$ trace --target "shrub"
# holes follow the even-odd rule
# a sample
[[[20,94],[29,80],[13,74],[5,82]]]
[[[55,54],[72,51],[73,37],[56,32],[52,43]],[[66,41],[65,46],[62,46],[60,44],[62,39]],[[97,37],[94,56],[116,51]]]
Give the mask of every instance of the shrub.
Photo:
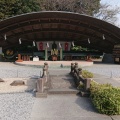
[[[91,91],[91,98],[94,105],[100,113],[110,115],[119,115],[120,113],[120,88],[116,88],[109,84],[98,84],[94,82],[91,82],[90,93]]]
[[[82,70],[82,76],[85,78],[93,78],[93,73],[90,72],[86,70]]]

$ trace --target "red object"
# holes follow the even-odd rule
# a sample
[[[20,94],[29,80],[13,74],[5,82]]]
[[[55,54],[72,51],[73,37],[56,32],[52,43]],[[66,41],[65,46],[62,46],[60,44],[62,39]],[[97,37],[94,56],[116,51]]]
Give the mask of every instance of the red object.
[[[65,51],[68,51],[68,43],[66,41],[65,46]]]
[[[41,41],[39,44],[39,50],[43,50],[43,43]]]

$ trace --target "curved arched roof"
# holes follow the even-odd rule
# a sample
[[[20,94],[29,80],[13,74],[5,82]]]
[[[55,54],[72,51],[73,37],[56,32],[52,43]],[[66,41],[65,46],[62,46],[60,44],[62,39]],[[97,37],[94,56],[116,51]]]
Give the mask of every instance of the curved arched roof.
[[[13,17],[0,22],[0,45],[4,48],[14,46],[19,44],[19,38],[21,38],[23,44],[24,43],[31,43],[33,40],[38,41],[75,41],[75,44],[80,45],[85,47],[89,47],[95,49],[97,49],[104,52],[111,52],[115,44],[120,44],[120,28],[117,27],[111,24],[95,18],[88,16],[75,13],[66,12],[50,11],[46,11],[42,12],[38,12],[25,14],[18,16]],[[5,41],[4,36],[5,34],[7,38]],[[88,37],[90,41],[90,45],[88,42]],[[104,35],[105,39],[102,39]]]

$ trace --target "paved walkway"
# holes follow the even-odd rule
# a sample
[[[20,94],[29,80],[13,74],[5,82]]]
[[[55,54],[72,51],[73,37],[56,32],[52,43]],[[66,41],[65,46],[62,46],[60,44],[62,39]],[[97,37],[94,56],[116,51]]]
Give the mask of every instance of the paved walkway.
[[[110,116],[99,114],[95,109],[92,103],[91,102],[90,98],[86,98],[71,94],[64,94],[66,95],[60,94],[62,95],[58,94],[60,95],[48,95],[48,97],[46,98],[36,98],[32,111],[31,115],[31,119],[29,120],[120,120],[120,116]],[[69,86],[69,83],[65,81],[64,80],[63,78],[61,82],[60,82],[59,78],[60,74],[62,79],[62,74],[63,75],[65,75],[70,71],[66,70],[52,70],[54,69],[50,70],[50,74],[55,75],[56,75],[56,81],[55,78],[52,79],[53,82],[52,85],[53,88],[61,88],[61,86]],[[108,82],[114,85],[115,86],[120,86],[120,84],[119,82],[112,79],[113,78],[109,79],[108,76],[102,76],[98,74],[95,74],[94,77],[95,81],[102,83],[106,83]],[[57,81],[56,82],[57,78],[59,81],[59,83],[56,83]]]
[[[75,94],[79,93],[79,89],[78,91],[71,75],[69,73],[64,75],[58,75],[60,76],[56,75],[51,75],[51,81],[50,88],[48,92],[50,94]]]
[[[31,118],[30,120],[112,120],[111,117],[104,115],[98,114],[95,110],[91,103],[91,101],[87,98],[83,98],[78,96],[72,95],[50,95],[46,98],[36,98],[34,106],[32,111]],[[116,120],[120,120],[120,119],[114,119]]]

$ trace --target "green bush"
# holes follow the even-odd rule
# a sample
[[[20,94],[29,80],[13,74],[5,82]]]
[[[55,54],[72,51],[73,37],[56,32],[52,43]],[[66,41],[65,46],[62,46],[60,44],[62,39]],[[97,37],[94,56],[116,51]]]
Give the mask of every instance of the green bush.
[[[82,76],[85,78],[93,78],[93,73],[90,72],[86,70],[82,70]]]
[[[120,88],[116,88],[109,84],[98,84],[94,82],[91,82],[90,93],[91,91],[91,98],[94,105],[100,113],[110,115],[119,115],[120,113]]]

